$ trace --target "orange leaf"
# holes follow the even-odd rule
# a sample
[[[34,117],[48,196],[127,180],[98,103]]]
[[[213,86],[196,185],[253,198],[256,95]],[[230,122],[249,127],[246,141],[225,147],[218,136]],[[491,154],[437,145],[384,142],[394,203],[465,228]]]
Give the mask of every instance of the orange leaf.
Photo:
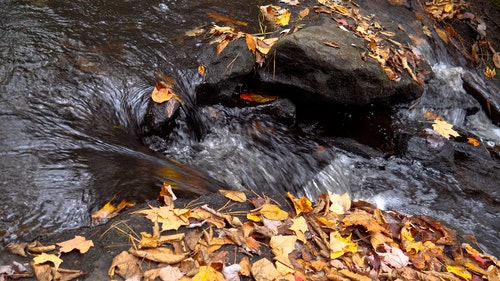
[[[205,66],[201,65],[199,65],[198,68],[198,73],[203,76],[205,75],[206,71],[206,70]]]
[[[268,203],[267,203],[262,206],[260,213],[266,218],[272,220],[284,220],[288,218],[288,213],[282,210],[276,205]]]
[[[118,213],[125,209],[126,208],[135,206],[135,202],[129,202],[125,200],[123,200],[115,207],[111,202],[114,198],[114,197],[109,201],[100,209],[94,213],[91,217],[93,222],[99,222],[99,221],[112,218],[118,215]]]
[[[471,137],[468,138],[468,143],[473,145],[474,146],[479,146],[480,142],[476,139]]]
[[[168,85],[167,83],[163,82],[157,82],[155,87],[151,95],[152,100],[157,103],[162,103],[171,99],[174,98],[178,99],[177,95],[173,92],[171,87],[174,85]]]
[[[245,38],[248,49],[253,53],[255,53],[256,47],[256,41],[255,37],[250,34],[245,34]]]
[[[310,212],[313,210],[312,207],[312,203],[307,197],[303,196],[299,199],[295,198],[295,196],[288,192],[287,193],[287,194],[291,201],[293,202],[296,213],[298,215],[302,212],[306,212],[304,213]]]

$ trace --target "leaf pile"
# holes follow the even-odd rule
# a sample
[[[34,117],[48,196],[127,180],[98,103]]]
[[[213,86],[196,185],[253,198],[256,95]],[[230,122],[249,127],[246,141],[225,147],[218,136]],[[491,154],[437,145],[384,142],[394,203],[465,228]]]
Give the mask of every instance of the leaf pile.
[[[428,216],[408,216],[394,211],[383,211],[363,201],[353,202],[347,193],[342,195],[334,194],[320,195],[314,203],[304,196],[298,198],[288,192],[285,207],[270,199],[253,194],[249,199],[246,193],[239,191],[220,191],[227,199],[224,209],[216,210],[203,203],[196,206],[193,202],[181,208],[174,207],[176,198],[169,185],[163,184],[159,198],[163,205],[136,211],[132,214],[145,216],[151,223],[151,232],[142,232],[136,237],[130,235],[131,247],[113,258],[108,274],[112,280],[119,276],[125,280],[258,280],[470,280],[500,280],[500,264],[495,257],[480,252],[467,243],[461,243],[454,232]],[[74,239],[46,247],[37,242],[12,245],[10,251],[23,255],[30,254],[34,256],[31,266],[38,280],[70,280],[81,275],[81,271],[73,271],[60,268],[62,254],[77,249],[83,254],[93,245],[92,241],[77,235]],[[15,263],[0,273],[8,277],[27,275],[26,270],[15,272],[20,265]],[[246,211],[230,212],[228,207],[238,205],[253,206]]]
[[[315,204],[305,197],[297,198],[291,194],[286,194],[293,211],[286,211],[268,198],[256,197],[247,199],[245,193],[236,191],[221,191],[234,204],[250,201],[255,208],[244,214],[235,215],[214,210],[205,204],[194,208],[175,208],[173,193],[164,184],[162,198],[167,205],[134,212],[145,216],[153,222],[152,233],[143,232],[138,242],[115,258],[109,272],[111,278],[116,273],[125,279],[146,280],[238,280],[242,277],[249,277],[258,280],[394,280],[500,280],[499,262],[495,257],[480,253],[467,243],[461,244],[453,231],[428,216],[410,217],[400,213],[383,211],[365,202],[352,202],[348,194],[339,195],[335,194],[321,195]],[[181,233],[162,235],[166,231],[177,230],[182,227],[200,229]],[[231,261],[232,251],[245,254]],[[143,269],[142,259],[150,261],[148,269]]]
[[[43,245],[37,241],[30,243],[23,243],[8,246],[12,253],[25,257],[28,255],[33,256],[31,264],[31,268],[34,275],[38,281],[44,281],[57,280],[61,281],[72,280],[83,275],[83,271],[61,268],[60,266],[63,262],[61,256],[74,250],[78,250],[81,254],[85,254],[90,248],[94,246],[93,241],[89,240],[81,236],[75,236],[73,239],[58,243],[54,245]],[[15,279],[23,277],[32,277],[32,274],[22,265],[14,262],[9,266],[0,266],[0,280],[4,280],[9,277]],[[4,268],[9,270],[2,270]]]

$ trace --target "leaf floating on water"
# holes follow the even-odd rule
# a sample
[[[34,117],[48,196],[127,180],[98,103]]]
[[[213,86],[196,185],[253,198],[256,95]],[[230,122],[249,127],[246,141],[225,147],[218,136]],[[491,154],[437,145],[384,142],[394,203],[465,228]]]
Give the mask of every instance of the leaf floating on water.
[[[440,119],[436,119],[433,124],[432,126],[434,130],[442,136],[447,139],[449,139],[450,136],[456,137],[460,136],[456,131],[452,129],[453,127],[454,126],[445,121]]]
[[[98,222],[103,220],[112,218],[118,215],[118,213],[122,211],[127,208],[135,206],[136,202],[129,202],[125,200],[123,200],[115,207],[111,202],[114,198],[114,197],[109,201],[100,209],[94,213],[91,217],[93,222]]]
[[[166,82],[160,81],[161,82],[157,82],[151,96],[152,100],[157,103],[162,103],[168,101],[173,98],[174,98],[180,102],[180,100],[178,96],[172,91],[173,84],[167,84]]]

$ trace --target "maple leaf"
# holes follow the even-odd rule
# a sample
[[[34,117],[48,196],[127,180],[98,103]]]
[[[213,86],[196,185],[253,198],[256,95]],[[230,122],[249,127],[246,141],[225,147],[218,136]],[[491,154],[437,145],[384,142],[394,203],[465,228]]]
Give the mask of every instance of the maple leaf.
[[[295,244],[297,237],[293,235],[280,235],[271,237],[269,244],[271,248],[276,260],[280,262],[289,267],[293,267],[289,260],[288,256],[295,248]]]
[[[297,240],[298,239],[304,243],[308,242],[307,241],[305,237],[305,233],[309,230],[308,227],[307,223],[304,217],[300,216],[300,217],[293,219],[292,220],[293,224],[292,225],[289,229],[295,232],[295,235],[297,236]]]
[[[56,270],[58,269],[63,260],[61,259],[57,256],[53,254],[49,254],[43,253],[34,258],[33,261],[35,265],[39,265],[44,263],[46,262],[50,262],[54,264]]]
[[[435,131],[448,140],[450,136],[452,136],[456,137],[460,136],[456,131],[451,128],[454,126],[445,121],[440,119],[436,119],[433,124],[432,126],[434,131]]]
[[[339,232],[335,231],[330,233],[330,257],[331,259],[335,259],[343,255],[348,252],[353,253],[357,253],[358,251],[358,247],[357,243],[352,241],[351,239],[351,235],[345,238],[341,236]]]
[[[75,249],[79,250],[82,254],[86,253],[89,249],[90,247],[94,246],[93,242],[92,240],[88,240],[84,237],[80,236],[75,236],[73,239],[58,243],[56,244],[61,247],[59,252],[65,253],[70,252]]]

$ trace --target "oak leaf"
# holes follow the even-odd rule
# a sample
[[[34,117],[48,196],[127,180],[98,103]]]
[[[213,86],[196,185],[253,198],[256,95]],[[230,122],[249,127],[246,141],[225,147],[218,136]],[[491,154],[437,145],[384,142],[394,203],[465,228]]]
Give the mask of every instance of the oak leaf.
[[[80,236],[75,236],[73,239],[58,243],[56,244],[61,247],[59,252],[65,253],[70,252],[75,249],[79,250],[82,254],[86,253],[89,249],[90,247],[94,246],[93,242],[92,240],[88,240],[84,237]]]

